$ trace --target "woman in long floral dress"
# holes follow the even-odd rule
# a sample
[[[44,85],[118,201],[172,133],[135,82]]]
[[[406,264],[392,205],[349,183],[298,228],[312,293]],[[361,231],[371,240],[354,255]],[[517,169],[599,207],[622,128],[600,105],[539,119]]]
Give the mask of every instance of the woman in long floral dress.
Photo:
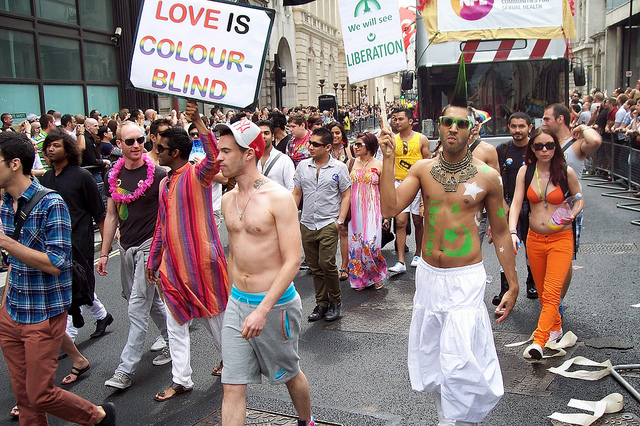
[[[372,134],[367,132],[358,134],[354,147],[356,157],[351,161],[352,165],[350,175],[352,181],[351,194],[351,218],[348,229],[349,233],[348,243],[349,263],[348,267],[350,284],[355,290],[361,290],[372,285],[377,289],[383,287],[383,280],[387,274],[387,265],[381,251],[382,217],[380,206],[379,187],[379,175],[383,164],[373,157],[378,147],[377,138]]]

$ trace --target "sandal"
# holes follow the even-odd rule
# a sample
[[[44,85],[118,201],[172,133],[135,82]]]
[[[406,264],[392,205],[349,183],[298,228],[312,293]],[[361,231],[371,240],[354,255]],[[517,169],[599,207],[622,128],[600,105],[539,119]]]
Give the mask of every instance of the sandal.
[[[220,361],[220,363],[217,367],[212,370],[211,374],[214,376],[221,376],[223,367],[223,361]]]
[[[378,281],[380,282],[375,283],[374,288],[375,286],[376,291],[377,290],[381,289],[384,285],[384,282],[382,281]]]
[[[339,279],[340,281],[344,281],[348,279],[348,274],[346,270],[347,269],[340,269],[339,272]]]
[[[82,369],[78,369],[77,367],[72,367],[72,369],[70,373],[62,380],[61,384],[64,385],[68,385],[77,381],[79,377],[89,370],[90,366],[91,365],[86,365],[88,366]],[[75,375],[75,378],[71,377]]]
[[[10,417],[15,420],[19,418],[19,410],[17,405],[15,405],[11,410],[9,414]]]
[[[174,382],[173,381],[169,388],[174,390],[173,394],[169,396],[165,396],[168,389],[164,391],[158,392],[154,397],[155,401],[163,402],[173,398],[179,395],[192,391],[193,387],[188,388]]]

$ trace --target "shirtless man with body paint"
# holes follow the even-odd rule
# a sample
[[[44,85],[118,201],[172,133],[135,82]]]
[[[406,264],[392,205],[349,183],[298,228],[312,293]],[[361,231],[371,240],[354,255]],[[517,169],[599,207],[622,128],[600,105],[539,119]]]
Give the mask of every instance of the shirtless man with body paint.
[[[416,292],[410,333],[408,363],[413,390],[434,392],[440,425],[469,425],[481,422],[504,394],[501,372],[494,345],[490,320],[484,302],[486,274],[483,265],[478,233],[477,214],[486,208],[498,257],[505,270],[510,286],[497,309],[499,323],[509,315],[516,301],[519,289],[515,267],[515,259],[503,203],[503,193],[498,172],[470,154],[468,144],[472,125],[467,108],[448,106],[440,119],[439,130],[443,151],[437,158],[421,160],[414,165],[398,188],[394,188],[394,139],[388,130],[383,130],[379,141],[384,158],[380,184],[382,214],[385,218],[395,216],[412,201],[418,190],[422,190],[425,213],[425,222],[421,256],[416,272]]]

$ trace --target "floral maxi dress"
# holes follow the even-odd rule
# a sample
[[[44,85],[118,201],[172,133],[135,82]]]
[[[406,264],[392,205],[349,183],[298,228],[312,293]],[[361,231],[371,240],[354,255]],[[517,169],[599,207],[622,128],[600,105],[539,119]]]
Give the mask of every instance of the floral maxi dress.
[[[351,172],[350,176],[352,181],[351,192],[351,217],[348,228],[349,232],[348,244],[349,262],[348,269],[351,288],[359,289],[367,287],[383,280],[387,274],[387,264],[381,253],[382,217],[380,206],[379,185],[379,177],[375,169],[358,169]]]

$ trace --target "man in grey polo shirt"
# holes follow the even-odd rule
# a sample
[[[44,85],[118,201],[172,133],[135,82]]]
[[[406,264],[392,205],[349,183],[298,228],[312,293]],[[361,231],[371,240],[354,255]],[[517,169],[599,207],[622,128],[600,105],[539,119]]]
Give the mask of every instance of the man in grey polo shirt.
[[[316,321],[324,317],[326,321],[332,321],[340,317],[341,299],[338,272],[335,259],[337,247],[339,228],[343,225],[349,209],[351,183],[348,170],[345,164],[332,158],[329,153],[333,139],[332,135],[326,128],[319,128],[314,130],[310,138],[310,158],[300,162],[295,172],[293,195],[297,204],[303,199],[303,203],[300,228],[305,257],[313,276],[317,306],[308,318],[309,322]]]

